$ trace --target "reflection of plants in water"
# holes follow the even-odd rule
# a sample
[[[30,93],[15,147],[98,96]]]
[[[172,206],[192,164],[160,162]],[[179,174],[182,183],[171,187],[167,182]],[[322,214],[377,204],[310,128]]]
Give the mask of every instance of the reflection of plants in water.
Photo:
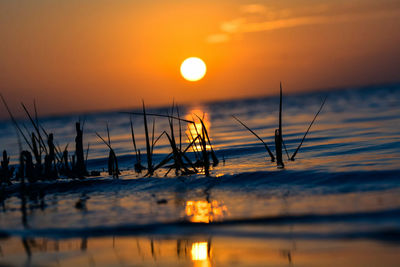
[[[282,249],[281,251],[281,255],[283,258],[287,258],[288,260],[288,262],[291,266],[292,262],[292,251],[287,249]]]
[[[190,222],[199,223],[209,223],[214,221],[218,221],[222,220],[225,215],[226,215],[228,211],[226,206],[221,202],[214,200],[210,202],[203,200],[197,201],[187,201],[185,208],[185,214],[188,218]]]
[[[176,249],[171,250],[171,246],[174,246],[172,240],[157,239],[151,238],[132,238],[132,248],[137,250],[137,256],[143,260],[161,261],[165,260],[165,256],[172,256],[168,254],[175,250],[178,259],[197,261],[210,261],[211,255],[211,238],[194,238],[189,237],[176,240]],[[89,261],[94,261],[92,253],[96,249],[106,244],[103,239],[83,237],[79,239],[54,240],[47,238],[21,238],[22,246],[29,262],[34,254],[46,252],[51,253],[57,252],[64,253],[70,251],[80,251],[86,254]],[[122,262],[124,259],[124,248],[121,253],[121,247],[116,245],[117,240],[121,239],[124,245],[129,247],[128,243],[123,242],[126,237],[118,237],[114,236],[108,239],[110,241],[108,247],[109,249],[113,250],[113,254]],[[208,262],[207,265],[199,265],[202,266],[211,266]],[[91,245],[89,248],[89,239]],[[130,255],[133,255],[132,250]]]
[[[297,249],[296,242],[293,236],[293,226],[291,223],[289,226],[289,231],[291,242],[291,248],[289,248],[281,249],[280,252],[281,257],[282,257],[288,260],[289,266],[293,266],[293,254],[296,250]],[[286,200],[286,198],[283,199]]]

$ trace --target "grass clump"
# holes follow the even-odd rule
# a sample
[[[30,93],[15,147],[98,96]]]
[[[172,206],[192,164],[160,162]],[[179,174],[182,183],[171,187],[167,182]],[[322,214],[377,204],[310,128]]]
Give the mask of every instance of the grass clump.
[[[282,102],[283,98],[282,93],[282,83],[280,83],[280,97],[279,104],[278,129],[275,130],[275,155],[273,154],[268,146],[260,136],[258,135],[250,128],[234,115],[231,116],[237,121],[257,138],[261,141],[268,153],[271,159],[271,162],[274,162],[276,158],[277,168],[284,168],[285,165],[283,161],[283,155],[282,150],[285,149],[289,161],[294,161],[296,156],[302,145],[313,124],[317,117],[320,113],[326,101],[327,97],[325,97],[318,111],[314,117],[303,137],[299,145],[291,157],[290,157],[288,152],[283,138],[282,127]]]

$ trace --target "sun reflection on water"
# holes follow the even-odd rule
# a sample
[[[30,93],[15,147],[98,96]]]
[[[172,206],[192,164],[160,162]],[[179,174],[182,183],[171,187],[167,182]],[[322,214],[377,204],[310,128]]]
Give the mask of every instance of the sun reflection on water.
[[[193,261],[206,260],[207,258],[208,245],[207,242],[197,242],[192,244],[191,253],[192,259]]]
[[[207,242],[196,242],[192,244],[191,253],[191,258],[194,263],[194,267],[207,267],[211,266],[209,251],[209,243]]]
[[[185,213],[188,218],[190,222],[199,223],[210,223],[210,222],[222,220],[223,218],[228,212],[227,207],[223,204],[215,200],[208,202],[204,200],[198,201],[186,201]]]

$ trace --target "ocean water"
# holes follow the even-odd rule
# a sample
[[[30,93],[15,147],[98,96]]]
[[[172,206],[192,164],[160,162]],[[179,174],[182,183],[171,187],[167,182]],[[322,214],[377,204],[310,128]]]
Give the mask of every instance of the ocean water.
[[[289,161],[284,150],[285,169],[279,169],[270,160],[262,143],[231,117],[237,116],[258,134],[274,152],[274,132],[278,123],[279,97],[269,97],[179,106],[180,116],[190,119],[196,114],[205,118],[212,144],[220,163],[212,168],[210,178],[200,174],[176,177],[172,172],[165,177],[166,169],[159,169],[153,177],[144,177],[133,172],[134,155],[130,132],[129,115],[120,111],[39,118],[46,131],[53,133],[57,144],[62,148],[68,144],[70,152],[74,147],[75,121],[84,121],[84,145],[89,144],[88,169],[102,171],[100,177],[77,180],[60,179],[55,182],[39,182],[33,185],[29,196],[21,195],[15,185],[4,189],[0,217],[0,265],[13,266],[27,265],[38,266],[322,266],[397,266],[400,258],[400,85],[383,85],[287,95],[283,99],[283,135],[289,156],[293,154],[325,96],[327,101],[294,161]],[[7,149],[13,163],[17,163],[19,146],[14,127],[9,121],[1,121],[0,149]],[[113,179],[103,170],[107,165],[108,150],[95,133],[106,136],[106,123],[109,127],[112,145],[117,155],[122,173],[119,179]],[[145,140],[142,116],[134,115],[133,120],[137,142],[145,165]],[[164,137],[156,144],[154,161],[159,162],[170,153],[168,140]],[[155,137],[168,128],[168,119],[155,117]],[[186,134],[190,135],[191,127],[182,124],[182,147],[187,146]],[[153,113],[167,114],[171,107],[146,110]],[[21,121],[28,127],[29,121]],[[176,136],[179,127],[176,123]]]

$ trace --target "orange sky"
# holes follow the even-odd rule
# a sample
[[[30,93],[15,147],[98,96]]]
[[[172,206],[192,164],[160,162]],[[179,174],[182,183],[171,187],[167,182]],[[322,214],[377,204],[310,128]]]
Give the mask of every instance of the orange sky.
[[[0,8],[0,91],[8,100],[14,111],[20,101],[31,103],[34,97],[39,104],[41,114],[52,114],[138,106],[142,98],[150,105],[170,104],[173,98],[180,103],[275,94],[281,79],[286,92],[335,87],[400,81],[399,63],[400,59],[400,2],[396,0],[357,0],[353,1],[337,0],[284,0],[266,1],[224,0],[220,1],[146,0],[129,1],[125,0],[68,0],[63,1],[45,0],[25,1],[1,0]],[[208,71],[204,79],[194,83],[186,81],[180,75],[179,68],[182,61],[189,56],[198,56],[206,62]],[[0,117],[6,117],[6,109],[0,108]]]

